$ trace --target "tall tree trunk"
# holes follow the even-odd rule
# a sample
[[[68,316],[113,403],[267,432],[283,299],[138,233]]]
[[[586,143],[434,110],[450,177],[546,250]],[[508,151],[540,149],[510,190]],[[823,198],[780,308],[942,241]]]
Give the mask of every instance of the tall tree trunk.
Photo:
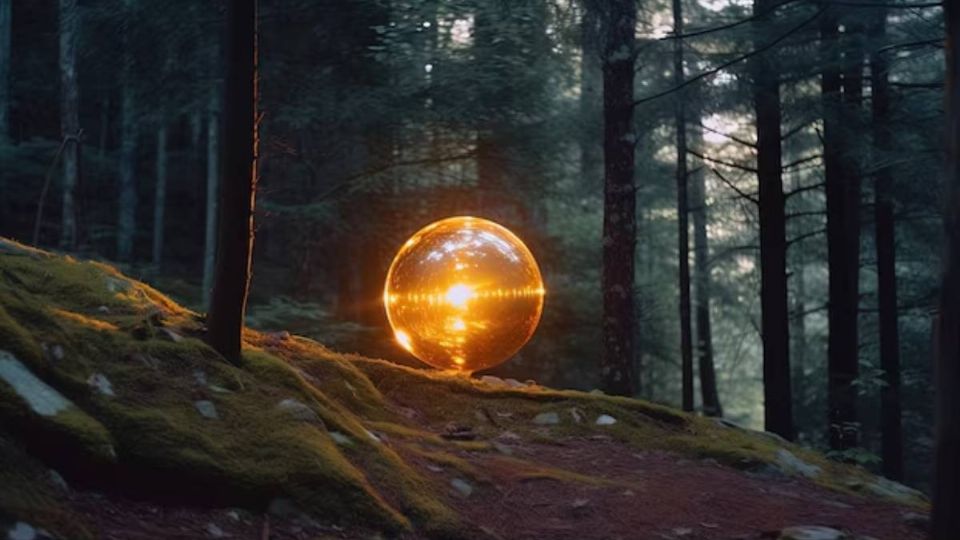
[[[215,89],[211,95],[207,121],[206,198],[204,255],[203,260],[202,299],[204,308],[209,311],[211,299],[217,248],[217,232],[219,188],[219,134],[220,116],[219,89]]]
[[[897,287],[895,245],[895,228],[892,189],[893,178],[890,166],[883,166],[875,175],[875,243],[878,278],[878,303],[880,343],[880,360],[885,385],[881,390],[881,450],[884,475],[894,480],[903,480],[902,422],[901,417],[899,339],[897,303]],[[872,45],[870,61],[873,141],[875,162],[884,162],[893,148],[889,122],[890,88],[888,80],[889,63],[884,53],[878,50],[885,39],[887,11],[883,8],[877,8],[870,31]]]
[[[602,175],[602,95],[601,34],[600,21],[597,11],[592,9],[584,9],[581,21],[581,63],[579,104],[580,108],[580,173],[584,194],[595,194],[601,185]]]
[[[946,30],[945,54],[946,58],[945,103],[947,155],[946,165],[944,223],[945,244],[936,337],[936,439],[931,536],[933,540],[954,540],[960,528],[960,455],[960,4],[948,1],[944,3]]]
[[[694,169],[689,172],[691,190],[690,211],[692,215],[694,236],[694,265],[693,278],[694,300],[693,305],[696,323],[696,350],[703,413],[708,416],[722,416],[723,412],[719,397],[713,353],[710,307],[711,299],[711,285],[707,223],[705,172],[703,164],[693,160]],[[702,156],[703,138],[703,130],[700,124],[700,96],[696,89],[692,89],[688,103],[694,104],[697,112],[689,111],[689,116],[691,120],[690,143]]]
[[[760,262],[761,268],[761,329],[763,345],[763,365],[765,429],[792,441],[795,435],[793,416],[789,355],[788,304],[786,265],[785,202],[782,183],[781,114],[778,61],[768,53],[755,57],[752,63],[754,82],[754,100],[757,130],[757,160],[759,191]],[[754,25],[758,34],[770,25],[770,14],[777,0],[755,0],[753,10],[756,18]]]
[[[688,192],[687,135],[685,108],[685,97],[683,93],[677,93],[674,97],[677,163],[676,168],[677,207],[678,223],[678,265],[681,366],[682,376],[682,408],[686,411],[693,411],[694,403],[691,314],[689,254]],[[674,84],[679,87],[684,81],[683,40],[678,37],[673,40],[673,54]],[[675,36],[682,36],[683,32],[682,0],[672,0],[673,26]]]
[[[154,206],[153,245],[152,261],[159,272],[161,266],[163,251],[167,177],[167,129],[165,125],[161,125],[157,131],[156,162],[156,176]]]
[[[854,163],[855,152],[850,151],[849,141],[857,129],[849,125],[849,136],[843,132],[844,126],[858,121],[862,82],[862,65],[853,48],[849,49],[846,60],[842,63],[839,57],[840,45],[836,18],[829,8],[821,19],[821,46],[824,53],[821,89],[823,102],[824,129],[823,138],[826,189],[829,284],[828,317],[828,374],[829,436],[831,449],[841,451],[858,446],[859,430],[857,423],[855,381],[859,373],[857,324],[858,314],[859,236],[859,169]],[[845,74],[841,83],[840,66],[845,65]]]
[[[0,0],[0,145],[6,144],[10,137],[9,114],[11,99],[10,82],[12,30],[12,0]]]
[[[132,16],[132,0],[124,0],[126,13],[122,31],[124,47],[122,62],[121,85],[121,123],[119,167],[119,182],[117,241],[117,259],[124,262],[132,262],[136,229],[137,183],[135,172],[135,165],[138,133],[132,71],[133,65],[132,47],[128,21]]]
[[[251,272],[254,225],[253,221],[258,170],[257,79],[257,17],[256,0],[237,0],[226,5],[226,69],[224,85],[222,169],[216,259],[212,297],[207,323],[208,329],[207,342],[230,362],[238,363],[240,359],[243,326]]]
[[[603,389],[612,394],[633,395],[639,387],[639,378],[634,369],[635,346],[634,257],[636,240],[635,169],[635,136],[633,123],[635,35],[637,8],[635,0],[610,0],[597,3],[603,26],[604,43],[602,55],[604,96],[604,169],[603,264],[602,276],[603,314],[602,328],[604,344],[601,371]]]
[[[79,27],[79,13],[77,0],[60,0],[59,23],[59,55],[61,91],[61,135],[64,145],[62,157],[63,161],[63,190],[60,247],[70,250],[76,247],[77,233],[76,220],[75,193],[78,182],[80,165],[79,160],[80,131],[79,120],[79,88],[77,70],[77,46]]]

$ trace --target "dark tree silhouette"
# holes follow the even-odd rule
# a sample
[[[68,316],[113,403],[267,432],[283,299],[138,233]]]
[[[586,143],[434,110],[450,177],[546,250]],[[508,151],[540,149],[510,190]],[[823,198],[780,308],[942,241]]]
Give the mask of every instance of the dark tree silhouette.
[[[781,113],[779,72],[776,59],[768,54],[761,54],[751,58],[757,133],[757,170],[759,186],[759,205],[762,332],[765,429],[792,441],[795,435],[792,408],[791,375],[789,360],[788,304],[786,262],[785,201],[782,182]],[[763,35],[763,29],[769,26],[770,13],[777,0],[755,0],[753,9],[756,17],[754,23],[759,35]]]
[[[944,230],[946,242],[943,259],[936,347],[937,415],[935,468],[933,492],[933,509],[931,535],[934,540],[954,540],[960,530],[960,417],[960,40],[960,5],[956,2],[945,2],[946,36],[946,79],[945,92],[947,159],[946,164]]]
[[[208,343],[230,361],[236,363],[240,357],[242,332],[251,271],[251,258],[254,235],[253,221],[258,159],[256,0],[237,0],[227,3],[225,40],[225,72],[223,94],[222,132],[224,137],[220,160],[221,165],[217,251],[210,308],[208,316]]]
[[[634,263],[636,236],[635,179],[635,137],[633,123],[634,95],[634,52],[637,6],[634,0],[592,1],[588,9],[598,9],[603,30],[602,60],[604,97],[604,171],[603,266],[602,282],[603,300],[603,318],[602,325],[604,345],[601,373],[604,389],[611,394],[632,395],[639,385],[634,367],[635,346]]]
[[[677,162],[676,176],[678,225],[678,271],[682,383],[682,408],[686,411],[693,411],[694,405],[691,312],[689,254],[689,223],[688,216],[689,208],[688,195],[687,134],[684,92],[680,91],[674,96]],[[674,80],[677,87],[682,86],[684,79],[683,39],[677,38],[674,42],[673,58]],[[681,0],[672,0],[674,35],[683,36],[683,13]]]
[[[879,352],[883,378],[886,384],[880,391],[881,440],[882,465],[884,476],[901,481],[903,475],[902,434],[900,387],[899,331],[898,327],[894,208],[891,190],[893,181],[891,167],[887,165],[880,168],[875,174],[874,195],[875,247],[877,262],[878,284]],[[884,40],[887,13],[885,8],[878,8],[874,16],[870,30],[872,48],[870,60],[871,95],[873,143],[875,153],[881,163],[892,150],[892,134],[889,127],[890,89],[888,78],[889,63],[884,53],[878,50]]]

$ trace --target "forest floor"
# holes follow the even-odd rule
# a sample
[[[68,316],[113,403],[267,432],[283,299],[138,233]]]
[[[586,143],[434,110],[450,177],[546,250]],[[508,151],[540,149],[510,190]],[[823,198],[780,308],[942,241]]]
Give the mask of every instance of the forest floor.
[[[924,538],[929,504],[921,493],[770,435],[638,400],[554,389],[490,377],[472,378],[399,366],[386,361],[336,353],[313,341],[284,333],[245,332],[243,361],[229,365],[202,341],[204,318],[108,266],[59,256],[0,239],[0,539],[29,540],[36,538],[131,540],[225,538],[264,540],[356,538],[437,539],[776,539],[811,540],[850,539],[907,540]]]
[[[807,480],[736,471],[709,460],[696,460],[664,451],[640,452],[604,436],[588,438],[570,437],[547,444],[526,442],[508,437],[499,442],[507,456],[463,452],[461,457],[482,472],[490,483],[468,495],[451,487],[444,470],[425,457],[409,456],[424,475],[432,478],[437,491],[447,493],[447,502],[491,538],[526,540],[703,539],[734,540],[792,538],[798,540],[873,538],[880,540],[925,539],[925,514],[917,509],[826,489]],[[103,540],[203,539],[218,538],[296,540],[346,538],[380,538],[375,532],[332,526],[302,515],[280,516],[265,513],[255,514],[238,509],[168,506],[77,491],[69,496],[71,507],[94,524]],[[557,476],[559,470],[584,475],[584,481],[570,482]],[[529,467],[531,463],[545,467],[543,472]]]

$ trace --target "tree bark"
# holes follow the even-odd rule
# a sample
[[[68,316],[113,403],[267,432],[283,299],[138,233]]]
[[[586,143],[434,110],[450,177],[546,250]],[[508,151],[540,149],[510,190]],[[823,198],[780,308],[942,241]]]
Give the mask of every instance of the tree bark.
[[[604,175],[603,258],[602,284],[603,302],[602,330],[604,343],[601,371],[603,389],[611,394],[633,395],[640,384],[634,369],[635,344],[634,257],[636,239],[635,172],[635,136],[633,123],[635,34],[637,8],[635,0],[610,0],[597,3],[603,26],[604,44],[602,54],[604,97]]]
[[[580,108],[580,172],[584,194],[594,194],[602,184],[602,93],[601,34],[600,21],[596,10],[584,9],[581,21],[581,63],[579,104]]]
[[[885,476],[895,480],[903,480],[902,422],[901,417],[899,341],[897,302],[897,291],[894,208],[892,194],[893,175],[890,166],[885,166],[876,172],[874,193],[875,243],[878,278],[878,308],[880,351],[880,360],[885,386],[880,390],[881,404],[881,443],[882,469]],[[875,162],[882,163],[893,149],[892,136],[889,125],[890,89],[888,78],[889,63],[884,53],[878,50],[885,38],[887,13],[885,8],[878,8],[871,26],[872,50],[870,60],[872,121]]]
[[[753,58],[754,96],[757,130],[757,161],[759,192],[760,259],[761,271],[761,329],[763,345],[763,371],[765,411],[765,429],[791,441],[795,436],[789,356],[788,303],[786,265],[785,201],[782,182],[781,115],[779,72],[776,59],[769,54],[762,54]],[[753,10],[757,18],[754,25],[759,35],[770,23],[770,14],[777,0],[755,0]]]
[[[705,171],[699,160],[693,160],[694,169],[690,171],[688,176],[691,180],[691,195],[689,211],[692,215],[694,236],[693,305],[696,323],[696,353],[700,384],[702,408],[704,415],[722,417],[723,412],[718,392],[712,342],[712,328],[710,311],[711,295],[711,285],[707,223]],[[693,89],[688,103],[694,104],[697,112],[690,111],[690,143],[702,156],[703,138],[703,130],[699,123],[701,99],[697,90]]]
[[[674,96],[677,163],[676,170],[677,207],[678,223],[678,270],[681,366],[682,376],[682,407],[684,411],[694,411],[694,402],[691,315],[689,254],[688,190],[687,137],[684,95],[681,91]],[[684,81],[683,39],[678,38],[673,40],[673,59],[674,83],[678,88]],[[672,0],[674,36],[683,36],[683,16],[681,0]]]
[[[257,18],[256,0],[237,0],[227,4],[225,51],[226,67],[223,104],[223,128],[224,142],[221,152],[221,178],[216,260],[211,304],[207,322],[207,342],[230,362],[236,363],[240,361],[243,325],[251,271],[254,230],[253,215],[258,172],[257,77]]]
[[[204,309],[209,310],[210,306],[216,257],[217,235],[217,215],[219,192],[219,129],[220,119],[218,90],[214,90],[211,96],[207,120],[206,199],[204,261],[202,288]]]
[[[829,7],[821,20],[821,49],[824,55],[821,89],[823,102],[824,130],[823,137],[826,192],[829,283],[828,318],[828,375],[829,437],[831,449],[839,451],[857,447],[859,436],[856,408],[857,392],[854,382],[859,375],[857,322],[858,318],[859,234],[859,171],[853,161],[855,153],[850,151],[849,139],[857,129],[850,125],[849,135],[843,132],[844,125],[857,122],[862,89],[861,62],[859,58],[851,59],[854,49],[848,49],[847,59],[841,60],[839,54],[840,47],[837,20]],[[845,66],[845,76],[841,80],[840,67]]]
[[[937,419],[931,536],[933,540],[954,540],[960,528],[960,455],[960,40],[960,5],[956,2],[944,2],[946,29],[945,55],[946,59],[945,105],[947,153],[946,158],[944,225],[945,240],[935,352],[936,407]]]
[[[123,53],[121,73],[121,132],[120,136],[118,216],[117,235],[117,259],[123,262],[131,262],[133,258],[134,243],[136,230],[137,184],[135,172],[135,165],[138,133],[132,71],[133,65],[132,45],[127,20],[131,19],[132,0],[124,0],[124,7],[127,12],[123,26]]]
[[[59,56],[61,92],[61,136],[64,140],[63,155],[63,187],[60,246],[64,249],[71,250],[76,247],[77,236],[75,194],[78,183],[80,166],[79,159],[80,132],[79,119],[79,89],[77,69],[77,47],[79,27],[79,12],[77,0],[59,0]]]
[[[6,144],[10,137],[9,114],[11,99],[10,81],[12,32],[12,0],[0,0],[0,145]]]
[[[152,261],[157,270],[161,268],[162,261],[164,237],[167,173],[167,129],[165,125],[161,125],[157,132],[156,161],[156,176],[154,206],[153,245]]]

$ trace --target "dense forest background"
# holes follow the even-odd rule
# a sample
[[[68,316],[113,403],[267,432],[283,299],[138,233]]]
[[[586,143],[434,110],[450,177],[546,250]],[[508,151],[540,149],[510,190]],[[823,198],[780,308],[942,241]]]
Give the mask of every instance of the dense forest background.
[[[789,366],[786,392],[798,440],[927,489],[932,456],[931,328],[935,313],[941,229],[943,14],[939,4],[895,1],[651,0],[638,4],[632,127],[636,167],[635,362],[641,396],[763,428],[765,365]],[[494,374],[563,387],[596,389],[602,338],[603,72],[607,59],[603,3],[562,0],[260,0],[260,177],[249,325],[308,335],[338,349],[415,363],[392,341],[380,301],[384,277],[392,256],[409,235],[437,218],[469,213],[499,221],[524,239],[541,264],[548,294],[543,320],[532,342]],[[203,311],[212,279],[220,134],[222,2],[121,0],[0,0],[0,235],[112,262]],[[787,308],[780,316],[761,307],[762,266],[779,254],[785,265]],[[782,186],[783,241],[760,234],[778,216],[767,213],[771,185]],[[760,336],[782,322],[785,354]]]

